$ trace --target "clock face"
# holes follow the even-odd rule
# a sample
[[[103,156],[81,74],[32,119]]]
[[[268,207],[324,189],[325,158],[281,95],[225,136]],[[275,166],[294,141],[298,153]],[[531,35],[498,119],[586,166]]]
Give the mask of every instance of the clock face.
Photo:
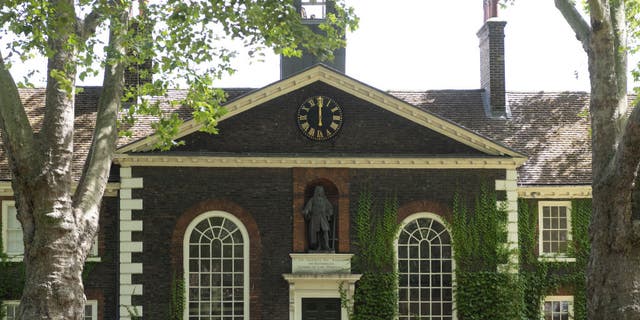
[[[301,131],[307,138],[318,141],[328,140],[336,135],[342,126],[343,121],[342,108],[331,98],[324,96],[314,96],[305,100],[298,109],[296,117],[297,125]]]

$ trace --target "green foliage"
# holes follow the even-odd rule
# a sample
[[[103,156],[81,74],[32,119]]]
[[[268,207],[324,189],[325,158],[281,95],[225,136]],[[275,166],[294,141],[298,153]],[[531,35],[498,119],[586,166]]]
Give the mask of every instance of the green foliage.
[[[19,300],[23,292],[25,277],[25,270],[24,263],[20,262],[13,262],[9,261],[4,257],[0,262],[0,301],[5,300]]]
[[[393,272],[382,273],[378,272],[365,271],[357,284],[356,292],[354,296],[355,312],[353,316],[353,320],[390,320],[395,319],[397,306],[397,274]]]
[[[510,251],[506,249],[507,234],[506,230],[507,220],[507,213],[504,207],[496,207],[496,194],[487,190],[486,186],[482,186],[480,195],[475,202],[475,210],[469,214],[462,198],[458,195],[454,196],[453,212],[453,223],[450,227],[452,231],[453,238],[454,258],[456,262],[456,286],[455,293],[458,315],[466,320],[485,319],[500,320],[498,319],[510,320],[520,318],[523,300],[519,279],[517,275],[499,271],[508,265]]]
[[[18,59],[23,62],[37,55],[48,57],[68,57],[62,68],[48,70],[44,73],[70,94],[74,93],[76,74],[80,79],[97,75],[99,70],[121,65],[127,70],[139,73],[140,78],[151,79],[126,88],[122,100],[131,104],[123,123],[130,125],[137,116],[154,116],[159,122],[153,127],[161,134],[158,148],[167,149],[176,143],[171,140],[182,120],[171,117],[170,109],[160,106],[158,97],[169,100],[168,89],[187,85],[189,93],[175,103],[192,108],[194,119],[203,124],[203,131],[215,133],[217,120],[225,112],[221,106],[225,97],[220,91],[212,90],[214,81],[234,72],[234,59],[259,60],[267,48],[287,56],[300,56],[303,51],[316,55],[322,60],[331,60],[335,49],[345,46],[345,32],[357,28],[358,20],[351,8],[346,6],[343,0],[329,1],[326,19],[319,26],[320,32],[316,32],[304,24],[293,0],[242,0],[227,2],[200,0],[186,2],[181,0],[145,1],[128,0],[116,1],[57,1],[8,0],[0,2],[0,34],[9,36],[12,40],[0,55],[7,60],[0,67],[7,67]],[[227,47],[238,44],[249,51],[249,57],[239,57],[237,52]],[[42,74],[41,65],[31,64],[31,71]],[[109,41],[105,43],[104,33],[110,33]],[[30,82],[26,79],[20,86],[28,86]],[[138,11],[140,15],[128,16]]]
[[[182,276],[178,275],[174,272],[172,280],[171,289],[171,299],[169,307],[169,320],[179,320],[183,319],[183,314],[185,306],[185,291],[184,280]]]
[[[476,271],[470,272],[460,271],[456,271],[456,303],[459,316],[467,320],[475,320],[498,319],[511,320],[520,318],[520,311],[522,304],[518,274],[503,273],[495,271]]]
[[[14,262],[10,261],[8,256],[4,252],[4,245],[2,241],[2,237],[0,237],[0,302],[4,300],[18,300],[21,296],[24,285],[25,273],[24,263],[20,262]],[[1,304],[0,305],[0,310],[4,310]],[[0,222],[0,230],[2,227],[1,220]],[[2,319],[2,314],[0,314],[0,319]]]
[[[456,264],[459,269],[469,271],[496,271],[499,265],[505,265],[508,261],[510,252],[506,249],[507,234],[506,230],[507,214],[505,208],[496,208],[496,194],[489,192],[483,185],[480,196],[476,200],[474,213],[469,214],[460,196],[455,194],[453,208],[454,212],[453,225],[451,226],[454,243]]]
[[[354,258],[354,263],[357,269],[363,274],[357,284],[354,297],[355,305],[353,319],[360,320],[390,320],[395,318],[397,310],[397,273],[395,265],[395,249],[394,242],[399,226],[397,219],[398,203],[396,198],[385,200],[382,212],[374,213],[375,204],[369,189],[364,189],[360,194],[354,223],[356,238],[355,244],[359,249],[358,253]]]
[[[573,319],[580,320],[587,319],[586,306],[586,289],[585,274],[590,248],[588,234],[588,228],[591,210],[591,199],[572,200],[571,217],[572,241],[569,252],[570,256],[576,258],[576,262],[558,262],[541,260],[536,256],[538,241],[537,223],[538,219],[538,206],[530,206],[528,200],[519,200],[519,231],[520,253],[520,275],[525,301],[523,312],[525,319],[537,320],[542,317],[540,304],[546,295],[554,295],[559,287],[571,289],[574,297],[573,308]]]

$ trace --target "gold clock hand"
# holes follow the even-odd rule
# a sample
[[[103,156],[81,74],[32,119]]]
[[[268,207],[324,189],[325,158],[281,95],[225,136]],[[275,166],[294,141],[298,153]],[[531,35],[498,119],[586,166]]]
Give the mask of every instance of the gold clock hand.
[[[320,128],[323,124],[322,123],[322,115],[323,101],[322,96],[319,96],[318,99],[318,125]]]

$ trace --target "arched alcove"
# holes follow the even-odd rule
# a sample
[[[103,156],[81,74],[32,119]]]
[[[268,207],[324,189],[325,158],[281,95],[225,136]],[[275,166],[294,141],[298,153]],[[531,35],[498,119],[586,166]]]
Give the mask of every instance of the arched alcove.
[[[309,182],[305,187],[304,194],[304,204],[306,205],[311,198],[313,197],[316,187],[320,186],[323,187],[325,195],[333,207],[333,215],[330,222],[329,239],[330,247],[334,249],[335,252],[338,252],[338,245],[339,241],[338,237],[339,233],[339,202],[340,196],[338,188],[332,181],[324,178],[320,178]],[[307,221],[305,221],[305,240],[305,251],[312,251],[318,248],[311,248],[308,239],[309,226]]]

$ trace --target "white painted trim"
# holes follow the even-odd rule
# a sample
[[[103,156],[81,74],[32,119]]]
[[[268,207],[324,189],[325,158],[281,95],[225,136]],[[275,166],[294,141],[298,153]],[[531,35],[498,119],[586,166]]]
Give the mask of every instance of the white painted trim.
[[[154,166],[165,167],[238,167],[269,168],[320,167],[343,168],[378,168],[403,169],[515,169],[525,162],[526,158],[479,157],[473,158],[441,158],[419,157],[313,157],[273,156],[180,156],[133,154],[119,154],[114,156],[114,163],[133,167],[140,166],[150,167]]]
[[[20,300],[5,300],[3,301],[2,302],[2,307],[5,307],[9,305],[15,306],[19,306],[20,302]],[[6,320],[8,318],[4,317],[3,316],[2,320]],[[6,313],[6,310],[5,311]]]
[[[91,306],[91,310],[92,314],[90,315],[92,320],[98,320],[98,301],[96,300],[87,300],[85,304],[87,306]],[[85,317],[87,316],[86,314]]]
[[[554,295],[550,296],[546,296],[544,297],[540,307],[541,307],[541,314],[544,319],[544,303],[547,302],[568,302],[568,307],[569,319],[573,319],[573,314],[574,296],[570,295]]]
[[[184,311],[184,318],[187,319],[189,314],[189,278],[189,265],[188,261],[189,257],[189,242],[191,234],[199,222],[212,217],[222,217],[231,220],[239,229],[243,237],[244,246],[243,250],[244,274],[243,292],[244,298],[243,311],[244,313],[243,318],[246,320],[250,320],[250,263],[250,240],[248,231],[242,222],[232,214],[227,212],[214,210],[202,213],[192,220],[185,231],[183,241],[183,256],[184,284],[186,301]]]
[[[104,195],[106,197],[113,197],[117,196],[118,191],[120,188],[120,183],[108,182],[106,187]],[[15,196],[10,181],[0,181],[0,196]],[[77,187],[77,182],[72,183],[72,192],[74,192]]]
[[[572,226],[571,222],[572,214],[572,206],[571,201],[539,201],[537,205],[538,207],[538,255],[540,260],[547,261],[555,261],[574,262],[575,258],[568,256],[568,253],[561,254],[557,253],[544,253],[543,250],[543,207],[548,206],[566,207],[567,221],[567,247],[569,247],[572,241]]]
[[[407,224],[415,220],[423,218],[432,219],[444,226],[450,237],[451,241],[451,253],[452,275],[452,291],[455,292],[456,282],[456,273],[455,254],[453,244],[454,239],[448,223],[439,215],[435,213],[429,212],[418,212],[409,215],[401,221],[399,229],[394,241],[394,246],[395,252],[394,256],[396,271],[399,263],[398,258],[398,241],[400,234],[403,230]],[[452,295],[452,316],[453,320],[457,319],[456,297],[454,292]]]
[[[388,94],[321,65],[317,65],[289,78],[279,81],[231,101],[224,106],[228,112],[217,121],[223,121],[271,100],[289,93],[315,82],[320,81],[337,88],[347,93],[374,104],[384,109],[471,147],[492,155],[507,155],[513,157],[525,157],[524,155],[437,116],[419,109],[412,105]],[[156,134],[147,137],[117,149],[117,153],[122,153],[151,150],[159,140]],[[202,125],[193,120],[189,120],[182,125],[176,138],[182,137],[200,129]]]
[[[12,260],[15,258],[19,258],[18,261],[22,261],[22,256],[24,252],[22,254],[16,253],[7,253],[8,237],[8,231],[9,207],[15,207],[15,201],[9,200],[3,200],[2,203],[2,212],[1,210],[2,218],[2,231],[1,229],[2,237],[2,242],[3,246],[2,248],[2,252],[8,254]]]
[[[119,213],[119,243],[118,247],[119,265],[119,307],[120,319],[130,319],[131,316],[127,310],[127,308],[138,311],[142,316],[142,306],[138,305],[132,305],[132,295],[143,295],[143,284],[132,284],[132,274],[143,274],[143,263],[132,263],[132,252],[143,252],[143,242],[132,242],[132,232],[137,231],[143,231],[143,221],[139,220],[132,220],[132,210],[143,210],[143,203],[142,199],[132,199],[132,189],[139,189],[143,187],[143,178],[132,178],[132,171],[130,167],[120,167],[120,176],[122,183],[120,184],[119,201],[120,208]]]
[[[519,186],[517,189],[519,198],[545,199],[567,199],[588,198],[592,198],[592,187],[589,185],[567,185],[565,186]]]
[[[13,190],[10,181],[1,181],[0,184],[0,196],[13,196]]]
[[[289,283],[289,320],[302,320],[302,298],[341,298],[340,293],[340,286],[345,291],[348,302],[353,303],[353,297],[355,290],[355,283],[361,278],[361,274],[352,274],[348,273],[340,274],[326,273],[328,274],[316,273],[312,274],[306,273],[300,274],[282,274],[283,278]],[[349,319],[348,310],[341,303],[341,319],[345,320]]]
[[[506,179],[502,180],[499,179],[495,181],[495,189],[499,191],[505,191],[506,195],[506,201],[497,201],[496,206],[504,206],[507,212],[507,247],[511,252],[509,259],[509,263],[507,271],[511,273],[518,273],[518,266],[519,262],[518,251],[519,236],[518,231],[518,192],[517,179],[518,177],[517,170],[513,169],[507,169],[505,173]]]

